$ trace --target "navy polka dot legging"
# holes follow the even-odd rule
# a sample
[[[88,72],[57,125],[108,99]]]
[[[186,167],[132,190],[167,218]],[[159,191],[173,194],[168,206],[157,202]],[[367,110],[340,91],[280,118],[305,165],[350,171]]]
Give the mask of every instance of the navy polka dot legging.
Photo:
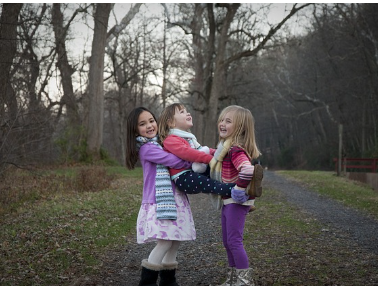
[[[235,185],[235,183],[222,183],[218,181],[214,180],[203,174],[196,173],[192,171],[187,171],[176,178],[175,183],[178,189],[188,194],[208,193],[217,194],[224,196],[231,196],[231,190]]]

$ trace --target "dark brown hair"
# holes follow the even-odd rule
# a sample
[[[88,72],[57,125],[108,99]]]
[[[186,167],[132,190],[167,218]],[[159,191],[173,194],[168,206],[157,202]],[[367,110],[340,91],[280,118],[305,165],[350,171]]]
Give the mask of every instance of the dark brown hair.
[[[133,110],[130,113],[127,119],[126,130],[126,166],[129,170],[134,169],[134,168],[139,156],[136,144],[136,138],[139,134],[138,133],[138,120],[141,113],[145,111],[149,112],[153,117],[156,122],[156,118],[155,116],[151,111],[144,107],[138,107]]]

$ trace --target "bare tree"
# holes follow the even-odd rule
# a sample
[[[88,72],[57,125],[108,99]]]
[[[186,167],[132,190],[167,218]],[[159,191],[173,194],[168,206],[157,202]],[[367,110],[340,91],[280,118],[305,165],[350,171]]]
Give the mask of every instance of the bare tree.
[[[100,3],[96,5],[94,16],[94,30],[90,63],[89,77],[87,94],[88,98],[88,117],[86,123],[87,133],[87,154],[91,156],[94,160],[100,160],[100,150],[102,142],[103,132],[104,100],[103,74],[104,68],[105,46],[106,48],[107,33],[108,21],[112,5],[113,4],[102,4]]]
[[[104,100],[103,80],[105,49],[113,38],[119,35],[119,34],[129,23],[138,11],[141,4],[137,4],[132,7],[127,15],[122,20],[120,24],[115,26],[107,33],[108,21],[112,5],[110,4],[97,4],[94,16],[95,23],[92,47],[92,52],[90,60],[90,66],[88,88],[88,96],[89,100],[88,105],[88,117],[86,124],[88,134],[87,137],[87,153],[96,160],[100,158],[100,151],[103,135]]]
[[[228,99],[225,83],[227,82],[227,70],[230,64],[243,58],[255,56],[260,52],[288,20],[299,11],[310,4],[306,4],[300,5],[294,4],[288,14],[277,24],[272,26],[266,34],[253,35],[253,31],[233,30],[233,24],[236,15],[241,5],[236,3],[230,4],[222,3],[220,4],[210,4],[206,5],[207,11],[207,26],[197,27],[193,24],[190,26],[185,22],[172,22],[173,25],[179,26],[187,33],[193,34],[193,49],[198,49],[198,43],[200,35],[194,35],[200,30],[206,29],[202,34],[207,37],[202,40],[202,47],[207,59],[205,72],[202,71],[204,77],[202,93],[204,98],[204,105],[203,109],[204,115],[204,141],[206,145],[213,146],[216,141],[216,122],[221,100]],[[244,50],[233,53],[229,48],[232,38],[238,33],[243,33],[249,36],[250,45]],[[202,7],[197,5],[196,10],[197,14],[193,14],[193,21],[199,21],[194,15],[202,15]]]

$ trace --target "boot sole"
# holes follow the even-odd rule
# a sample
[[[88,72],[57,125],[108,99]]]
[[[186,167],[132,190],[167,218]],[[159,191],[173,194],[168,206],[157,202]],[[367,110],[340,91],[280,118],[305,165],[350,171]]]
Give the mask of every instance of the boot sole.
[[[248,190],[248,193],[250,196],[259,197],[262,195],[262,188],[263,172],[263,168],[261,165],[257,164],[254,167],[254,173],[251,184]]]

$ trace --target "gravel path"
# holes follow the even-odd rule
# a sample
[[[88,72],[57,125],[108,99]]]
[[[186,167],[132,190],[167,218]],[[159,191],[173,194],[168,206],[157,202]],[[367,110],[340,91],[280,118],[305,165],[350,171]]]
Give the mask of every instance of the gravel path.
[[[226,273],[222,273],[225,267],[226,255],[222,245],[220,230],[220,212],[215,212],[212,206],[208,204],[207,195],[203,194],[189,195],[197,232],[197,239],[192,242],[183,242],[180,247],[178,256],[179,266],[177,274],[181,286],[208,285],[219,285]],[[347,208],[336,202],[325,197],[309,191],[295,183],[291,182],[271,171],[265,171],[264,175],[263,188],[269,187],[281,191],[286,197],[288,201],[332,228],[337,228],[344,236],[349,237],[362,247],[374,253],[378,253],[378,221],[363,215],[352,209]],[[140,274],[140,263],[143,258],[147,258],[154,245],[153,243],[142,245],[136,244],[134,235],[129,240],[126,250],[115,251],[107,256],[99,275],[89,278],[82,278],[74,285],[113,285],[134,286],[138,285]]]
[[[323,223],[329,224],[349,234],[361,246],[378,255],[378,224],[377,220],[362,214],[356,210],[346,207],[340,203],[313,192],[309,191],[295,183],[291,182],[273,172],[269,171],[265,173],[264,186],[279,190],[286,195],[287,200],[314,216]]]

